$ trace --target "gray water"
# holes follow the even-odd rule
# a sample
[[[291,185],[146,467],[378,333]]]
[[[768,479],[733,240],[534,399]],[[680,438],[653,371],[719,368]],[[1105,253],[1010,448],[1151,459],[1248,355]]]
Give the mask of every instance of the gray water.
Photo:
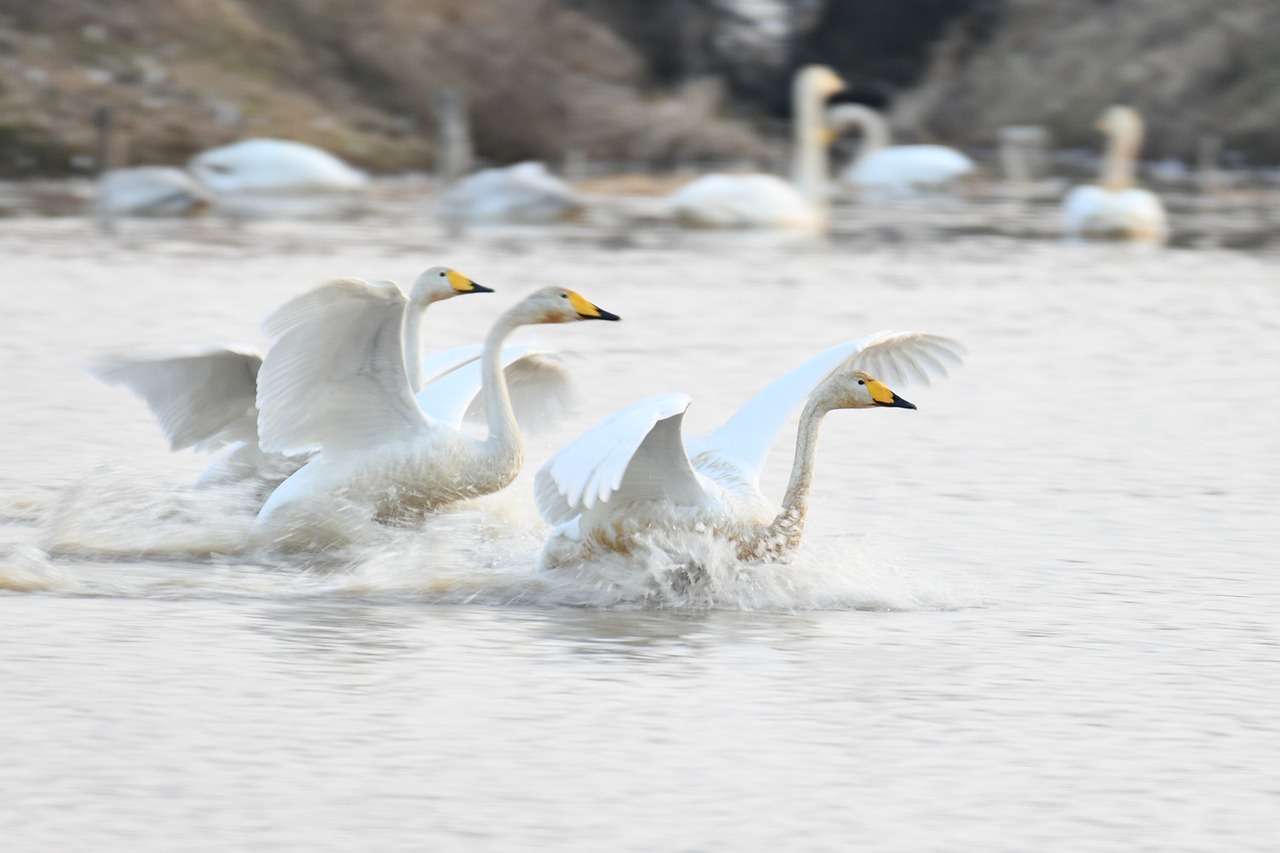
[[[1280,280],[1274,255],[1182,248],[1151,252],[982,236],[885,240],[847,234],[817,245],[681,233],[652,222],[474,233],[450,239],[422,215],[291,222],[131,223],[111,239],[80,218],[5,220],[0,227],[6,275],[0,324],[4,376],[0,484],[0,836],[5,850],[515,850],[1236,851],[1280,848],[1280,730],[1276,718],[1280,441]],[[433,263],[450,263],[499,293],[433,307],[426,331],[440,346],[476,341],[498,312],[540,284],[563,283],[624,318],[622,323],[542,328],[524,338],[567,352],[581,395],[570,422],[530,441],[527,473],[508,491],[326,558],[257,553],[243,544],[251,516],[237,496],[189,492],[207,457],[171,453],[141,402],[88,376],[83,366],[105,353],[206,342],[262,343],[256,321],[286,298],[332,275],[408,280]],[[710,430],[763,383],[827,345],[883,328],[927,330],[960,338],[969,348],[965,366],[932,387],[895,387],[920,409],[834,413],[824,428],[807,540],[793,565],[723,566],[696,590],[661,585],[661,566],[611,565],[549,578],[533,568],[546,529],[532,508],[530,474],[562,443],[612,410],[660,390],[693,394],[687,429]],[[791,450],[789,426],[771,456],[765,490],[780,497]]]

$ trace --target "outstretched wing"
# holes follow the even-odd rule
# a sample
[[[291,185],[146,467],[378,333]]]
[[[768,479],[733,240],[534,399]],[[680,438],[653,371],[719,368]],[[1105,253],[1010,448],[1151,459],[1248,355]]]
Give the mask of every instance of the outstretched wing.
[[[483,344],[476,343],[454,347],[432,353],[424,357],[422,363],[422,374],[424,386],[463,366],[479,359],[483,351]]]
[[[539,470],[535,478],[535,500],[541,516],[550,524],[562,524],[603,501],[665,499],[681,505],[694,505],[708,496],[708,485],[695,473],[683,446],[681,430],[683,415],[692,399],[686,394],[670,393],[648,398],[609,416],[561,450]]]
[[[426,421],[411,393],[403,355],[403,317],[407,300],[395,285],[347,278],[330,281],[282,306],[262,323],[264,332],[275,341],[263,362],[258,381],[259,434],[263,450],[292,454],[337,447],[357,447],[404,438],[425,427]]]
[[[928,384],[931,378],[946,376],[948,367],[960,364],[963,347],[952,339],[926,333],[882,331],[831,347],[770,383],[753,397],[727,422],[709,435],[688,439],[687,444],[691,457],[708,454],[720,463],[736,467],[747,481],[757,483],[766,457],[781,427],[821,382],[837,370],[861,369],[894,386],[918,382]]]
[[[238,441],[257,443],[256,416],[256,383],[262,357],[248,349],[222,347],[175,351],[160,355],[116,357],[100,361],[91,367],[91,372],[105,383],[123,385],[144,400],[159,422],[173,450],[191,447],[201,450],[210,450]]]
[[[572,386],[567,370],[552,351],[512,345],[503,349],[503,366],[513,410],[522,430],[544,427],[562,417],[572,403]],[[460,428],[464,419],[484,419],[485,413],[482,391],[482,363],[474,360],[429,383],[416,397],[418,404],[430,418]]]

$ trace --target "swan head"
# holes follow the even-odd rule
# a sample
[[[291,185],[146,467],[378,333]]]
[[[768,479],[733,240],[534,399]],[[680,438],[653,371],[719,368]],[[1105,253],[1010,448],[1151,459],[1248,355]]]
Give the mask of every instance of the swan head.
[[[618,321],[620,317],[595,305],[576,292],[562,287],[552,286],[537,290],[516,307],[529,323],[560,323],[587,320],[601,320]]]
[[[801,69],[797,74],[795,80],[796,90],[805,92],[822,100],[826,99],[844,90],[845,86],[844,81],[829,67],[818,65],[809,65]]]
[[[889,407],[916,409],[915,405],[897,395],[885,385],[864,371],[850,371],[835,374],[820,387],[815,397],[823,407],[829,410],[838,409]]]
[[[1096,129],[1108,134],[1130,138],[1140,137],[1143,130],[1143,121],[1140,114],[1133,108],[1121,105],[1112,105],[1105,110],[1098,119],[1095,125]]]
[[[434,266],[424,271],[415,279],[410,292],[410,299],[415,302],[428,303],[472,293],[492,293],[492,289],[478,284],[456,270],[442,266]]]

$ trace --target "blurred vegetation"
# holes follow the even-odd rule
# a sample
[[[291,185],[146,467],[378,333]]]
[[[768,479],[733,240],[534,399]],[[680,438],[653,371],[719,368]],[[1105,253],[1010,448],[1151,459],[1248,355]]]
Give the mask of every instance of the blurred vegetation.
[[[1093,124],[1105,105],[1124,102],[1141,110],[1147,126],[1144,157],[1192,159],[1201,136],[1216,136],[1231,150],[1254,164],[1280,162],[1280,4],[1270,0],[1007,0],[989,12],[952,29],[936,50],[924,82],[900,106],[899,121],[959,144],[987,144],[1001,125],[1044,123],[1059,145],[1098,145]]]
[[[639,161],[658,166],[703,161],[775,161],[785,142],[788,82],[795,66],[824,61],[845,75],[861,97],[892,109],[897,127],[910,135],[962,145],[991,145],[1001,124],[1046,123],[1059,144],[1096,146],[1093,119],[1108,102],[1128,102],[1144,111],[1149,125],[1147,155],[1191,157],[1201,136],[1213,133],[1254,161],[1280,161],[1280,20],[1273,0],[795,0],[392,0],[0,0],[0,175],[30,175],[92,170],[98,161],[94,110],[109,105],[115,117],[114,163],[179,163],[200,149],[249,136],[279,136],[320,145],[365,168],[385,172],[433,168],[435,92],[449,86],[466,94],[477,152],[490,163],[535,158],[557,163],[571,151],[599,161]]]

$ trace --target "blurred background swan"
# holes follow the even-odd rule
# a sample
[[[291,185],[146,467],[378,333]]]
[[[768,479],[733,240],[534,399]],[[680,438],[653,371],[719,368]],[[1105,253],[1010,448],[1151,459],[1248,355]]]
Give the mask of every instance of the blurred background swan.
[[[1066,237],[1078,239],[1128,241],[1155,244],[1163,243],[1168,235],[1167,216],[1159,197],[1149,191],[1135,187],[1135,171],[1143,135],[1143,122],[1138,112],[1129,106],[1110,106],[1098,120],[1097,128],[1107,136],[1107,146],[1101,165],[1100,185],[1077,186],[1068,193],[1063,204],[1063,226]]]
[[[136,166],[109,170],[99,177],[92,206],[93,212],[105,225],[122,216],[156,217],[193,216],[208,210],[215,200],[214,192],[182,168],[166,166]]]
[[[684,438],[681,421],[692,398],[678,393],[651,397],[608,417],[558,452],[536,475],[535,496],[541,517],[556,527],[543,549],[539,564],[545,568],[581,563],[606,553],[629,554],[642,547],[647,536],[656,531],[681,531],[706,534],[731,542],[741,559],[775,559],[799,545],[812,482],[819,425],[825,414],[837,408],[912,407],[862,368],[895,381],[929,381],[960,361],[961,347],[950,339],[917,332],[880,332],[830,348],[770,383],[747,402],[729,421],[708,436]],[[802,401],[805,405],[800,424],[791,478],[779,509],[762,494],[759,483],[765,459],[782,425]]]
[[[550,286],[535,292],[499,316],[486,339],[479,369],[488,433],[484,440],[462,433],[460,425],[473,393],[451,393],[453,377],[445,377],[429,397],[415,400],[402,355],[405,299],[398,289],[353,279],[338,280],[282,307],[264,321],[264,329],[274,342],[259,373],[258,398],[260,443],[269,452],[316,455],[274,491],[258,515],[255,528],[265,545],[290,548],[324,547],[349,541],[368,520],[412,519],[451,503],[499,491],[516,478],[523,464],[523,443],[502,365],[503,342],[522,325],[619,319],[571,290]]]
[[[498,224],[536,224],[565,220],[580,214],[584,208],[583,199],[572,186],[549,172],[543,163],[530,161],[501,168],[483,169],[460,180],[444,192],[440,200],[441,217],[451,226]]]
[[[889,126],[882,114],[868,106],[857,104],[838,104],[827,110],[827,120],[833,134],[838,135],[851,127],[859,129],[862,140],[856,158],[840,175],[844,181],[871,194],[889,198],[901,198],[953,189],[957,182],[974,171],[975,165],[971,159],[956,149],[938,145],[892,145]]]
[[[824,230],[828,224],[829,167],[827,149],[831,138],[824,115],[826,100],[843,89],[843,82],[831,69],[817,65],[804,67],[792,79],[792,173],[790,181],[766,173],[704,175],[678,190],[669,197],[677,220],[686,226],[706,228],[781,228]]]
[[[261,138],[245,140],[201,152],[191,159],[187,167],[203,184],[219,194],[258,193],[307,193],[358,192],[367,188],[369,181],[367,174],[353,168],[334,155],[317,147],[290,140]]]

